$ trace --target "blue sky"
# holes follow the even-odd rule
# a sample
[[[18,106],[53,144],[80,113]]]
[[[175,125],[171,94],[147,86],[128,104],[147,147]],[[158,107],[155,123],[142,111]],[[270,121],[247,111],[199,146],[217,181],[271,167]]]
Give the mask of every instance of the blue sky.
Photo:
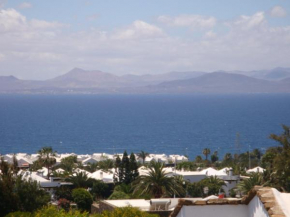
[[[19,8],[23,1],[19,0],[13,0],[6,3],[6,8],[18,8],[24,16],[30,19],[40,19],[48,21],[55,21],[70,24],[74,30],[84,29],[92,27],[101,28],[109,30],[123,25],[127,25],[136,20],[143,20],[149,22],[154,22],[158,16],[163,15],[177,16],[181,14],[198,14],[206,16],[213,16],[220,20],[230,20],[242,15],[251,15],[259,11],[263,11],[268,12],[274,7],[278,5],[286,9],[290,8],[290,1],[286,0],[242,0],[206,0],[202,1],[186,0],[182,1],[172,0],[127,0],[115,1],[109,0],[105,1],[81,0],[43,1],[36,0],[27,2],[31,4],[31,8]],[[290,18],[286,19],[271,19],[272,23],[290,25]]]
[[[276,67],[290,67],[288,59],[290,55],[290,1],[286,0],[206,0],[202,1],[186,0],[181,1],[165,0],[136,0],[102,1],[84,0],[40,1],[0,0],[0,75],[8,75],[12,74],[22,79],[47,79],[64,73],[74,67],[80,67],[86,69],[97,69],[120,75],[129,73],[136,74],[154,74],[172,71],[182,71],[249,70],[269,69]]]

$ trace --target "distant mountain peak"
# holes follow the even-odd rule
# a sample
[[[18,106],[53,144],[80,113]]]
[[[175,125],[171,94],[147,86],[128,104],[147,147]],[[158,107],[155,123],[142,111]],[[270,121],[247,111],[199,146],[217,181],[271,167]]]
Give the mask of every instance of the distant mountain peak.
[[[100,70],[87,70],[80,68],[76,67],[74,68],[65,74],[63,75],[75,74],[77,74],[81,75],[85,73],[95,74],[99,73],[104,74],[109,74],[111,73],[107,73]]]
[[[86,70],[76,67],[74,68],[67,73],[76,72],[85,72]]]
[[[12,75],[8,76],[0,76],[0,79],[4,81],[4,80],[7,81],[14,81],[19,80],[19,79]]]
[[[44,81],[36,81],[22,80],[12,76],[0,76],[0,93],[10,93],[14,92],[37,93],[99,93],[290,93],[290,88],[289,84],[290,80],[290,69],[279,67],[275,69],[269,70],[248,72],[244,71],[225,71],[221,70],[208,73],[199,71],[172,71],[164,74],[146,75],[132,75],[128,74],[123,76],[119,76],[98,70],[85,70],[76,66],[68,72],[55,78]]]

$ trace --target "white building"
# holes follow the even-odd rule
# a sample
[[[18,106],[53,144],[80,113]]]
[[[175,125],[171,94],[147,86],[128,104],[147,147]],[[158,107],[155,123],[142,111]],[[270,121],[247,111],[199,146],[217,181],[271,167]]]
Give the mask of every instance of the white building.
[[[240,179],[240,176],[236,175],[233,175],[232,170],[231,168],[224,168],[220,170],[216,170],[213,168],[209,167],[209,168],[199,171],[183,171],[177,170],[173,173],[177,175],[183,176],[183,178],[191,183],[198,182],[207,177],[214,176],[224,181],[226,185],[222,187],[226,195],[229,195],[229,191],[236,186]]]
[[[264,173],[265,169],[261,167],[258,166],[258,167],[253,168],[246,171],[247,174],[256,173]]]
[[[277,190],[272,188],[267,188],[257,187],[249,192],[247,196],[242,199],[218,199],[200,200],[180,199],[178,204],[170,216],[171,217],[196,217],[194,216],[211,217],[213,216],[218,217],[223,217],[227,216],[232,217],[232,216],[237,217],[290,217],[290,194],[282,193],[278,192]]]
[[[90,178],[103,181],[103,182],[108,183],[113,183],[114,181],[114,171],[108,171],[99,170],[95,171],[96,172],[90,174],[89,177]]]

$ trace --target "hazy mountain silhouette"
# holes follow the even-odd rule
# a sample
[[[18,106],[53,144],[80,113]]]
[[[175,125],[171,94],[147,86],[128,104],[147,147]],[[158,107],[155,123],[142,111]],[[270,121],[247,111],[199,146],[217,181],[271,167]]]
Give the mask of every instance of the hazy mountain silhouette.
[[[132,75],[130,74],[122,76],[123,78],[129,82],[138,83],[138,86],[140,86],[140,84],[145,85],[158,84],[162,82],[169,81],[171,81],[181,79],[188,79],[198,77],[207,73],[204,72],[194,71],[181,72],[173,71],[174,72],[170,72],[162,74],[153,75],[149,74],[145,75]]]
[[[148,92],[165,93],[271,93],[286,92],[290,92],[290,86],[286,82],[278,81],[271,81],[254,78],[243,75],[221,72],[216,72],[212,73],[209,73],[196,78],[189,79],[183,80],[179,80],[168,82],[164,82],[158,85],[148,87]],[[143,90],[146,92],[146,89]]]
[[[290,76],[288,76],[288,71],[290,74],[290,69],[284,68],[277,68],[270,70],[246,72],[238,71],[233,71],[232,73],[219,71],[219,72],[208,73],[195,71],[187,72],[172,72],[154,75],[129,75],[117,76],[113,74],[104,72],[97,70],[84,70],[79,68],[75,68],[65,74],[45,81],[20,80],[13,76],[0,76],[0,93],[51,93],[55,94],[62,93],[81,93],[85,94],[113,93],[191,93],[285,93],[290,93]],[[260,79],[255,77],[266,77],[270,80]],[[252,75],[251,77],[244,74]]]
[[[28,91],[29,92],[33,89],[41,88],[44,84],[46,82],[42,81],[38,81],[22,80],[17,78],[13,76],[0,76],[0,93],[19,92],[24,92]]]
[[[95,70],[89,71],[78,68],[75,68],[65,74],[49,80],[45,82],[47,85],[62,88],[90,88],[107,87],[111,85],[115,86],[119,84],[120,83],[122,79],[119,77],[112,74],[103,72],[98,70]]]
[[[262,79],[271,80],[279,80],[290,77],[290,68],[286,68],[278,67],[273,69],[267,70],[260,70],[247,72],[243,71],[232,71],[232,73],[247,75],[248,76]]]

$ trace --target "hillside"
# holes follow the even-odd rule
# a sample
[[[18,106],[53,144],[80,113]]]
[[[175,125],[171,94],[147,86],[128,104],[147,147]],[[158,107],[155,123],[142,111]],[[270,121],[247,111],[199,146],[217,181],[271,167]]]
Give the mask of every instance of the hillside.
[[[166,93],[271,93],[286,92],[290,92],[290,86],[284,83],[285,82],[270,81],[249,77],[244,75],[227,73],[223,72],[215,72],[213,73],[209,73],[196,78],[183,80],[179,80],[168,82],[164,82],[158,85],[154,86],[147,87],[147,92]],[[143,90],[146,92],[146,89]]]
[[[46,81],[46,86],[62,88],[101,88],[99,87],[105,88],[109,88],[112,86],[119,86],[122,82],[122,78],[119,77],[112,74],[103,72],[98,70],[95,70],[89,71],[78,68],[73,69],[67,73],[58,77]]]
[[[0,76],[0,93],[22,92],[30,91],[30,90],[39,88],[43,86],[45,82],[41,81],[23,80],[17,78],[13,76]]]
[[[70,71],[62,75],[52,79],[44,81],[20,80],[13,76],[0,76],[0,93],[36,93],[59,94],[73,93],[88,94],[124,93],[129,94],[143,94],[152,93],[156,94],[163,93],[248,93],[290,93],[290,77],[278,80],[268,80],[251,77],[238,73],[245,73],[238,71],[231,73],[221,71],[217,72],[209,73],[195,71],[187,72],[171,72],[163,74],[151,75],[127,75],[119,76],[97,70],[84,70],[79,68],[75,68]],[[287,76],[287,70],[282,71],[274,68],[268,76],[276,77]],[[265,72],[260,72],[260,75],[266,76]]]
[[[281,80],[290,77],[290,68],[288,68],[278,67],[273,69],[267,70],[259,70],[247,72],[243,71],[234,71],[230,73],[233,73],[242,74],[247,76],[261,79],[272,80]]]

